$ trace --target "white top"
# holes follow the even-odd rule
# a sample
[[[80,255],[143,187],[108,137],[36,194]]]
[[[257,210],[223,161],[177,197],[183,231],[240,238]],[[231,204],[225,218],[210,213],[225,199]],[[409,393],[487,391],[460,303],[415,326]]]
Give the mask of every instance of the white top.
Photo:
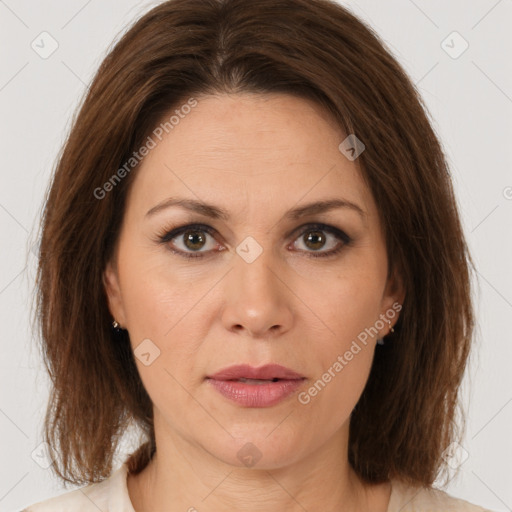
[[[29,506],[21,512],[99,512],[135,512],[128,493],[127,484],[128,469],[126,463],[119,468],[107,479],[102,482],[89,485]],[[438,489],[429,489],[408,486],[399,481],[391,480],[391,494],[387,512],[493,512],[486,509],[454,497]]]

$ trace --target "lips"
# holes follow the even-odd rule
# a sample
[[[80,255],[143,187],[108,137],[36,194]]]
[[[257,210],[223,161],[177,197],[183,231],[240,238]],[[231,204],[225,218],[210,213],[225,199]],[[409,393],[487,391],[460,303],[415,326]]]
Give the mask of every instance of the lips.
[[[276,382],[280,380],[303,380],[305,377],[290,369],[280,365],[274,364],[268,364],[258,368],[244,364],[242,365],[236,365],[225,368],[214,374],[206,377],[210,379],[221,381],[238,381],[255,384],[269,382]]]
[[[303,386],[306,378],[291,369],[275,364],[269,364],[258,368],[247,365],[237,365],[226,368],[206,378],[206,383],[228,400],[242,407],[262,408],[275,406],[286,399]]]

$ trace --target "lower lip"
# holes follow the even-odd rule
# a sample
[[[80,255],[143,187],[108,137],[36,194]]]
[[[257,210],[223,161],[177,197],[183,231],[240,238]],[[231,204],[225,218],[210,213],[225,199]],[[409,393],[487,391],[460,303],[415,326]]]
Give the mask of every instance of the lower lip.
[[[229,381],[217,380],[208,378],[207,379],[214,388],[224,396],[240,405],[248,407],[269,407],[277,404],[292,394],[301,386],[305,379],[287,380],[280,380],[276,382],[269,382],[265,384],[252,384],[236,381]]]

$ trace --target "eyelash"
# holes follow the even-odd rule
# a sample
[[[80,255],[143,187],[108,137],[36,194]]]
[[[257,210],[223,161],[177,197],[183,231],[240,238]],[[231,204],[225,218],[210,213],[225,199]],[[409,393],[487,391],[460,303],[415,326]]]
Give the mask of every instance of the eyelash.
[[[344,247],[352,243],[352,239],[344,232],[332,226],[319,223],[306,224],[303,229],[296,238],[298,238],[308,232],[316,230],[330,233],[343,242],[334,249],[326,252],[318,252],[304,251],[309,257],[316,258],[326,258],[334,256],[340,252]],[[213,237],[216,231],[209,226],[202,224],[189,224],[180,227],[167,229],[157,235],[157,243],[166,244],[180,235],[188,231],[204,231]],[[207,252],[203,252],[189,253],[174,249],[170,249],[172,252],[188,259],[197,258],[203,258]]]

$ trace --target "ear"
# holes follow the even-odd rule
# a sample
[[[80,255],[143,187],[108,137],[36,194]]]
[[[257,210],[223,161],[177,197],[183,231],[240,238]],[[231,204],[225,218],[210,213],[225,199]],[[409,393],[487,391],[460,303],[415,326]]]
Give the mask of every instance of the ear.
[[[386,318],[386,326],[382,331],[381,336],[384,336],[390,333],[390,325],[387,321],[391,322],[391,328],[398,322],[399,313],[402,308],[406,293],[402,278],[399,274],[396,268],[395,268],[388,278],[382,300],[381,313]]]
[[[126,319],[122,297],[119,281],[119,278],[116,266],[112,261],[109,261],[103,273],[103,283],[107,297],[109,310],[116,321],[119,323],[121,327],[126,328]]]

